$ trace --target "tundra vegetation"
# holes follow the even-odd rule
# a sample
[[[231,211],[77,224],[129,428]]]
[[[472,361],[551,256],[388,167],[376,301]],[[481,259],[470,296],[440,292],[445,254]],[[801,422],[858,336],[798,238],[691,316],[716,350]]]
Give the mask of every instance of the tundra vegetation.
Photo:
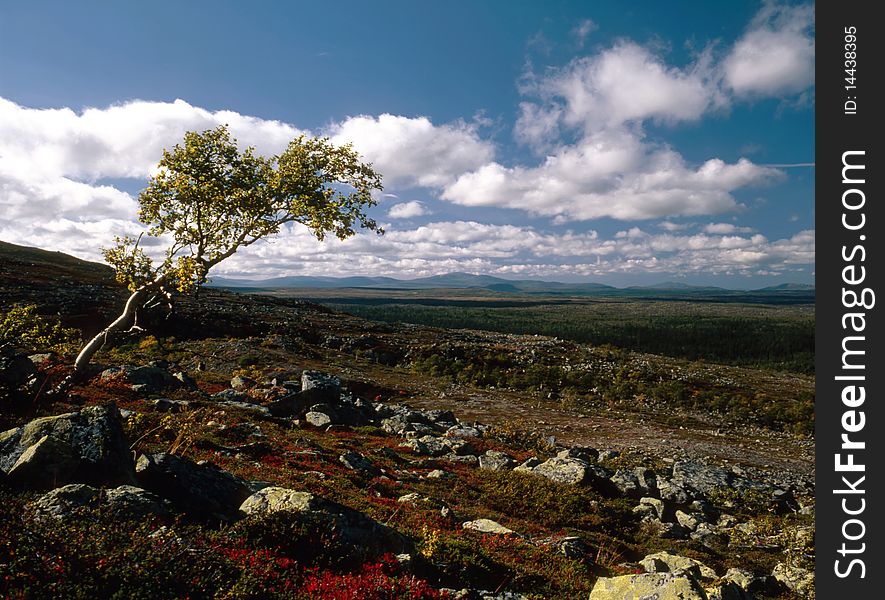
[[[164,157],[165,165],[140,199],[148,232],[171,244],[159,265],[149,261],[139,240],[124,240],[107,254],[116,271],[46,252],[0,243],[0,594],[12,598],[207,598],[390,599],[481,598],[498,600],[599,598],[625,581],[637,591],[651,584],[687,590],[696,598],[806,599],[813,595],[813,378],[800,373],[700,361],[543,336],[386,323],[360,318],[302,300],[201,289],[209,268],[228,253],[296,221],[322,234],[349,235],[357,226],[378,229],[364,212],[381,180],[348,149],[335,151],[323,141],[296,140],[282,156],[264,160],[238,148],[224,129],[190,135]],[[144,335],[95,345],[64,393],[46,394],[52,383],[68,377],[80,342],[134,326],[144,327]],[[211,190],[236,218],[208,220],[196,190]],[[173,314],[145,312],[145,301],[178,293]],[[106,324],[128,298],[137,309],[110,332]],[[250,195],[244,182],[258,180],[263,191]]]

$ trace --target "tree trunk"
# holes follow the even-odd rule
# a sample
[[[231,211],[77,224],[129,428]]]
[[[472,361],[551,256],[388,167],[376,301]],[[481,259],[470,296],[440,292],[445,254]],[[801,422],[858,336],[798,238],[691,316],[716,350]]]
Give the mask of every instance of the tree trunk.
[[[129,328],[133,324],[136,312],[144,303],[149,293],[149,288],[140,288],[131,294],[120,316],[104,329],[96,335],[85,345],[76,358],[74,366],[74,377],[82,374],[94,355],[106,342],[109,337]]]

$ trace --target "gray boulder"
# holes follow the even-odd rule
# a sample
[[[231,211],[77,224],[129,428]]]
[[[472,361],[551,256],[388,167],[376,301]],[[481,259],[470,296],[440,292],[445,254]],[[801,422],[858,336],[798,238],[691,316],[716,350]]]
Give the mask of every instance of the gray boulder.
[[[638,498],[642,496],[644,492],[637,477],[634,472],[623,469],[619,469],[611,476],[610,480],[621,494],[629,497]]]
[[[252,493],[245,481],[216,466],[208,463],[198,464],[186,458],[164,453],[139,456],[136,466],[136,474],[138,481],[142,487],[170,501],[177,509],[195,516],[231,521],[238,517],[240,504]]]
[[[731,582],[724,582],[705,589],[708,600],[753,600],[753,596],[739,586]]]
[[[716,574],[714,570],[695,559],[663,551],[647,555],[639,563],[647,572],[654,573],[668,572],[673,573],[683,573],[688,575],[695,579],[716,579]]]
[[[297,515],[302,518],[318,521],[332,534],[338,534],[346,542],[363,548],[384,550],[399,553],[414,552],[414,545],[406,538],[394,530],[377,522],[364,513],[328,500],[313,494],[275,486],[270,486],[256,492],[245,499],[240,506],[240,512],[248,518],[283,512]]]
[[[35,489],[47,489],[71,482],[99,485],[117,485],[133,483],[133,462],[122,426],[120,414],[116,407],[86,407],[81,411],[36,419],[19,428],[5,432],[0,437],[0,471],[8,472],[17,485]],[[14,468],[17,474],[10,474]]]
[[[309,396],[314,403],[320,402],[324,402],[333,404],[338,402],[341,392],[341,382],[339,378],[322,372],[310,370],[305,370],[302,374],[301,381],[302,385],[301,389],[305,396]]]
[[[25,384],[37,371],[35,364],[28,356],[25,351],[17,348],[7,346],[0,348],[0,390],[5,389],[13,389]]]
[[[561,458],[558,456],[549,459],[533,468],[531,472],[551,480],[555,482],[570,485],[578,485],[584,482],[587,478],[588,466],[585,461],[575,458]]]
[[[50,489],[72,481],[75,474],[79,468],[81,461],[69,444],[48,435],[45,435],[35,443],[27,447],[7,474],[7,480],[12,486],[34,489]]]
[[[327,427],[333,423],[332,416],[325,412],[311,410],[305,414],[304,418],[306,423],[314,427],[321,428]]]
[[[127,384],[134,390],[146,393],[154,393],[183,387],[184,383],[166,370],[156,366],[142,366],[124,365],[107,369],[101,373],[101,380],[119,380]]]
[[[772,571],[772,576],[785,587],[799,596],[805,598],[814,598],[815,592],[815,576],[814,571],[784,563],[778,563]]]
[[[588,600],[707,600],[706,594],[696,581],[689,576],[670,573],[646,573],[634,575],[627,575],[609,578],[599,578],[593,588]]]
[[[512,470],[516,464],[515,460],[504,452],[492,450],[488,450],[484,454],[479,456],[479,467],[483,469],[492,470]]]
[[[147,515],[163,516],[169,513],[167,507],[159,498],[143,489],[132,486],[125,486],[104,490],[83,484],[69,484],[42,495],[29,505],[29,509],[39,518],[51,518],[64,519],[70,517],[79,508],[106,506],[119,518],[140,519]]]
[[[358,472],[366,476],[371,477],[380,475],[381,471],[367,458],[353,451],[348,452],[339,456],[339,461],[347,468]]]
[[[515,535],[514,531],[493,520],[482,518],[462,523],[462,528],[486,534],[503,535]]]

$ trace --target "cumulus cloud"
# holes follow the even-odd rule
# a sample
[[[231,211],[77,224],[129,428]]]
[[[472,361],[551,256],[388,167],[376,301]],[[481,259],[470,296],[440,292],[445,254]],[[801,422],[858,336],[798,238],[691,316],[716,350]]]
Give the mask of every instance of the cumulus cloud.
[[[494,158],[494,147],[492,143],[481,139],[474,125],[462,121],[436,126],[426,117],[407,117],[388,114],[383,114],[377,117],[367,116],[351,117],[331,127],[329,132],[334,143],[353,143],[355,149],[383,175],[385,186],[408,186],[441,187],[447,185],[463,173],[472,170]]]
[[[521,117],[517,124],[516,132],[518,139],[534,140],[538,134],[532,130],[534,120],[550,121],[557,118],[566,126],[582,128],[588,133],[622,125],[629,122],[639,122],[649,119],[672,123],[698,120],[716,98],[715,86],[708,78],[700,62],[686,70],[669,66],[649,49],[629,41],[623,41],[596,55],[575,59],[563,68],[551,71],[540,78],[529,76],[524,80],[522,91],[539,97],[543,104],[523,104]]]
[[[202,131],[226,123],[242,146],[253,145],[262,155],[281,152],[290,140],[305,132],[285,123],[246,116],[230,111],[211,112],[179,100],[168,102],[134,101],[104,108],[88,108],[78,113],[69,108],[53,109],[35,109],[21,106],[0,97],[0,157],[7,170],[49,177],[67,177],[89,180],[104,178],[145,178],[152,172],[164,149],[180,141],[186,131]]]
[[[391,207],[388,212],[388,217],[398,219],[408,219],[426,215],[430,213],[423,202],[417,201],[410,201],[408,202],[396,204]]]
[[[621,231],[609,238],[603,238],[594,231],[553,233],[527,226],[495,225],[470,221],[440,221],[409,229],[391,229],[381,238],[368,234],[359,234],[346,240],[328,239],[319,245],[304,228],[294,227],[279,239],[245,250],[219,266],[218,274],[233,276],[270,276],[287,273],[350,275],[369,272],[403,277],[417,277],[456,271],[481,272],[508,276],[555,277],[597,277],[620,273],[657,273],[753,275],[786,273],[814,263],[814,231],[802,231],[789,238],[771,241],[761,234],[745,235],[650,233],[637,227]]]
[[[733,224],[727,223],[711,223],[703,226],[703,232],[711,234],[730,234],[738,232],[743,233],[749,233],[753,231],[753,229],[749,227],[739,227]]]
[[[739,208],[731,192],[744,186],[763,183],[782,176],[777,170],[756,165],[744,158],[730,165],[719,159],[711,159],[697,167],[689,166],[681,155],[670,148],[652,145],[630,130],[620,128],[589,135],[574,145],[562,147],[536,167],[507,167],[494,161],[460,177],[443,191],[441,198],[466,206],[497,206],[524,210],[536,215],[556,217],[559,222],[609,217],[625,220],[636,220],[675,216],[692,216],[722,213]]]
[[[775,96],[795,94],[808,88],[814,81],[814,8],[811,4],[794,6],[772,2],[767,2],[750,24],[746,32],[734,45],[723,61],[721,66],[725,86],[737,96]]]

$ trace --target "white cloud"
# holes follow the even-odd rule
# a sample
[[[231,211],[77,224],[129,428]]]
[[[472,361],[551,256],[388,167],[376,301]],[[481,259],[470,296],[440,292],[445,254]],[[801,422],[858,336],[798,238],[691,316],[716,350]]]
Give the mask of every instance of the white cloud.
[[[729,165],[718,159],[710,159],[698,167],[689,166],[678,153],[667,147],[658,147],[643,141],[638,135],[623,127],[586,136],[577,144],[560,148],[557,153],[549,156],[537,167],[509,167],[493,162],[461,177],[443,191],[441,198],[466,206],[496,206],[525,210],[532,214],[558,218],[557,222],[610,217],[625,220],[636,220],[675,216],[693,216],[734,211],[739,207],[731,192],[746,185],[758,184],[780,177],[777,170],[756,165],[744,159]]]
[[[408,201],[410,202],[401,203],[393,205],[388,212],[388,217],[398,219],[408,219],[426,215],[430,213],[422,202],[418,201]]]
[[[69,108],[55,109],[34,109],[20,106],[0,97],[0,157],[6,169],[22,174],[62,177],[89,180],[120,177],[145,178],[150,174],[162,155],[162,150],[180,142],[186,131],[201,131],[227,123],[233,135],[242,146],[253,145],[262,155],[281,152],[290,140],[304,132],[287,124],[246,116],[230,111],[211,112],[178,99],[172,103],[162,102],[134,101],[101,109],[88,107],[79,114]]]
[[[383,114],[378,117],[366,116],[351,117],[331,127],[330,134],[334,143],[352,142],[356,150],[384,176],[385,186],[410,186],[441,187],[447,185],[461,175],[493,159],[494,155],[494,144],[480,139],[475,126],[460,121],[442,125],[435,125],[426,117],[412,118],[387,114]]]
[[[604,276],[619,273],[674,273],[704,275],[723,275],[782,274],[794,272],[814,263],[814,231],[802,231],[791,237],[771,242],[763,235],[652,234],[635,226],[604,240],[595,231],[555,233],[543,232],[533,227],[487,224],[470,221],[444,221],[404,230],[391,229],[382,237],[362,233],[342,242],[333,238],[318,244],[303,227],[294,227],[276,240],[246,249],[220,265],[216,275],[267,277],[289,273],[347,275],[370,273],[407,278],[457,271],[480,272],[502,275],[544,277]]]
[[[730,234],[738,232],[741,233],[749,233],[753,231],[753,229],[749,227],[739,227],[733,224],[727,223],[711,223],[703,226],[703,232],[711,234]]]
[[[552,71],[540,78],[526,77],[521,91],[538,96],[543,102],[543,106],[523,105],[521,118],[517,125],[517,139],[533,140],[538,134],[532,131],[535,120],[546,121],[559,118],[565,126],[582,128],[585,132],[590,133],[632,122],[640,122],[650,119],[671,123],[697,120],[718,97],[714,83],[708,79],[704,63],[699,62],[685,70],[669,66],[647,48],[630,41],[623,41],[597,55],[575,59],[562,69]],[[546,125],[547,130],[552,131],[553,127]]]
[[[666,231],[671,232],[680,231],[688,229],[694,226],[694,224],[688,223],[676,223],[669,221],[663,221],[659,223],[656,226]]]
[[[790,95],[803,91],[814,83],[814,8],[812,4],[793,6],[768,1],[753,20],[745,33],[735,44],[721,65],[725,85],[738,96],[773,96]]]
[[[582,19],[577,26],[572,29],[571,34],[575,37],[578,47],[583,47],[589,34],[599,28],[596,23],[590,19]]]

